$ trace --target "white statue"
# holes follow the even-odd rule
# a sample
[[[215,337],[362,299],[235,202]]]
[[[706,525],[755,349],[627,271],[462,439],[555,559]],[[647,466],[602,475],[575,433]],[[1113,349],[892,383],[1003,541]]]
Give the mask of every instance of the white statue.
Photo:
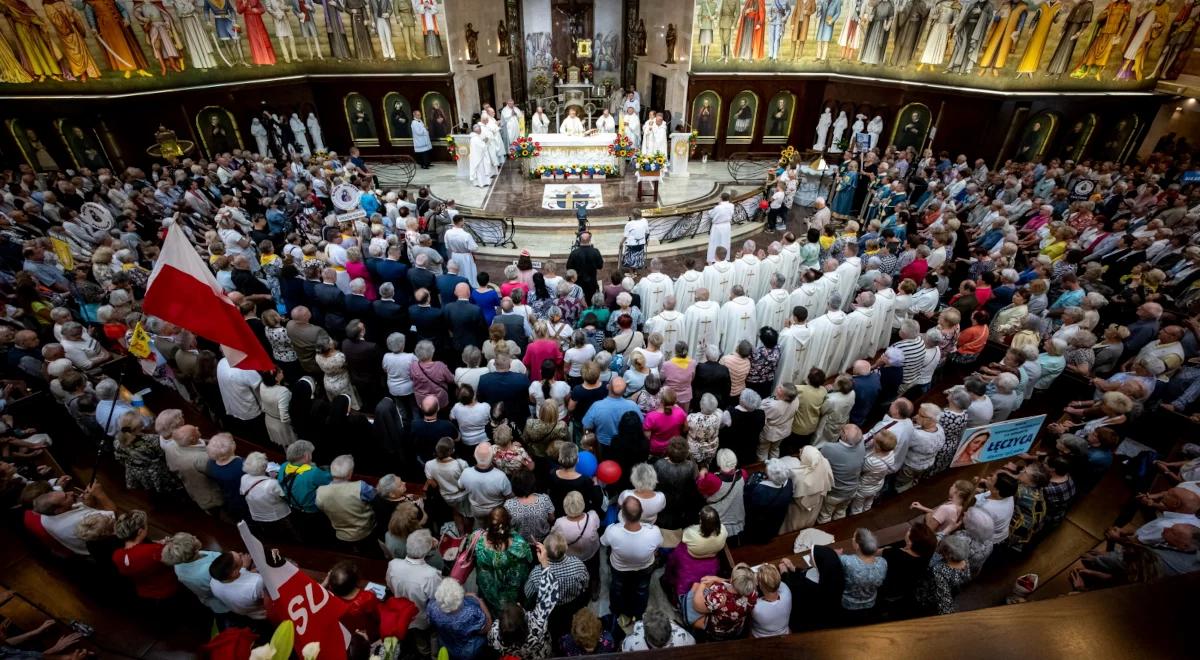
[[[849,124],[845,111],[841,111],[833,125],[833,132],[831,145],[834,150],[838,150],[838,145],[842,138]],[[842,149],[843,153],[846,150]]]
[[[828,131],[833,121],[832,116],[831,109],[827,107],[820,117],[816,129],[816,141],[813,146],[813,150],[824,151],[827,146]]]
[[[306,158],[310,157],[311,152],[307,138],[305,125],[299,117],[298,113],[293,113],[289,121],[289,125],[293,133],[295,145],[299,147],[303,156]]]
[[[315,114],[310,112],[306,121],[307,126],[313,150],[316,152],[326,152],[326,148],[323,142],[322,131]]]
[[[268,130],[260,121],[256,116],[252,121],[250,131],[256,140],[257,148],[257,153],[261,156],[269,155]]]
[[[860,113],[856,115],[856,121],[851,125],[850,140],[850,151],[856,153],[858,150],[857,145],[856,136],[865,130],[865,124],[866,116]]]
[[[880,136],[884,128],[884,124],[881,116],[876,115],[869,123],[867,127],[867,131],[870,135],[870,148],[874,148],[878,144]]]

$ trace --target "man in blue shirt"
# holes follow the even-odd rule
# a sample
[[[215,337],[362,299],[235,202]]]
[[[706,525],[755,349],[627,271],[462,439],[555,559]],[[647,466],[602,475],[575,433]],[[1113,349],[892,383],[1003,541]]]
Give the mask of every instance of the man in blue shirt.
[[[865,360],[858,360],[852,366],[852,377],[855,396],[854,404],[849,414],[849,423],[862,427],[878,399],[881,389],[881,377],[880,372],[872,370],[869,362]]]
[[[622,416],[627,412],[636,412],[640,418],[645,418],[638,405],[624,397],[627,385],[623,378],[613,377],[609,385],[609,396],[593,404],[584,417],[582,421],[584,429],[595,431],[599,443],[606,446],[611,443],[612,438],[616,436],[619,423]]]
[[[527,375],[510,371],[512,360],[511,356],[501,353],[494,358],[495,371],[484,375],[480,378],[477,390],[477,400],[490,405],[500,402],[504,404],[504,410],[507,417],[518,429],[522,429],[529,416],[528,393],[531,382]]]

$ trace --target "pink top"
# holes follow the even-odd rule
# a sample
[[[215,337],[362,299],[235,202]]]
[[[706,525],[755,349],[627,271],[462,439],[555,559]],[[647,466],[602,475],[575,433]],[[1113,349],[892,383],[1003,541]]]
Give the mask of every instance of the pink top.
[[[372,281],[368,270],[364,263],[360,262],[346,262],[345,267],[346,271],[351,280],[359,278],[363,279],[367,285],[364,294],[368,300],[373,301],[377,299],[377,291],[375,286]]]
[[[450,404],[447,387],[454,384],[454,377],[443,362],[434,361],[432,362],[414,362],[410,369],[410,378],[413,384],[413,393],[418,406],[425,397],[431,395],[436,397],[440,408],[447,408]]]
[[[656,456],[665,456],[670,439],[676,436],[685,435],[687,413],[680,406],[674,405],[668,415],[660,410],[656,410],[647,414],[644,423],[644,428],[649,434],[649,452]]]
[[[676,395],[678,407],[685,408],[690,404],[692,396],[691,385],[696,367],[696,362],[689,359],[686,368],[679,365],[674,358],[664,362],[660,368],[660,372],[664,387],[670,387]]]
[[[550,339],[539,339],[529,344],[522,360],[527,369],[529,374],[541,374],[541,365],[543,361],[549,359],[554,361],[559,369],[559,375],[561,375],[562,359],[562,353],[557,341]]]
[[[961,512],[961,507],[956,503],[948,501],[934,508],[931,515],[938,524],[937,528],[933,529],[934,532],[948,531],[957,521]]]
[[[527,298],[529,289],[528,285],[518,280],[514,282],[505,282],[500,285],[501,297],[510,297],[512,290],[521,289]]]

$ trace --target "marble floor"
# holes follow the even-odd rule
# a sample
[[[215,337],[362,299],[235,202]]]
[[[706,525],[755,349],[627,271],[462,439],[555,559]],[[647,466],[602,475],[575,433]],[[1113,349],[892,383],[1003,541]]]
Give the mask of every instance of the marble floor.
[[[428,170],[417,169],[408,188],[428,187],[437,198],[455,200],[460,207],[510,215],[571,217],[574,213],[568,210],[554,211],[542,209],[542,182],[526,180],[512,162],[506,162],[492,185],[486,188],[473,186],[469,181],[457,178],[457,163],[435,162]],[[677,205],[715,195],[724,183],[731,181],[725,162],[712,161],[705,163],[697,161],[689,163],[690,177],[665,177],[660,185],[658,202],[635,202],[636,186],[632,173],[619,180],[604,182],[604,207],[595,213],[616,216],[626,215],[635,208]],[[372,162],[372,166],[386,189],[397,185],[389,183],[400,179],[399,165],[389,162]],[[740,186],[734,190],[738,192],[749,186]]]

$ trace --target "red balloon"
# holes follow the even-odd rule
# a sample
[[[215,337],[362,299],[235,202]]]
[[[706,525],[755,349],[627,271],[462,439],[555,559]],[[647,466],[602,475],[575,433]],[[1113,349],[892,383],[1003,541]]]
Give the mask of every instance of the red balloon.
[[[620,479],[622,474],[621,466],[616,462],[612,460],[605,460],[597,468],[596,476],[598,480],[605,484],[610,484],[614,483]]]

